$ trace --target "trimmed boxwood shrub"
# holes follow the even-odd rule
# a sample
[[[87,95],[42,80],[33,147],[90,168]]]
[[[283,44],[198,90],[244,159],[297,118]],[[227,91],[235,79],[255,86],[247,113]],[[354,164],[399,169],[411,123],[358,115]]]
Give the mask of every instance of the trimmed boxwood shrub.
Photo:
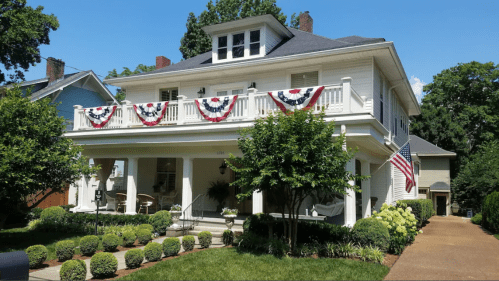
[[[149,217],[149,222],[153,227],[155,232],[157,232],[161,234],[165,233],[167,228],[168,227],[172,224],[171,215],[168,211],[164,210],[157,212]]]
[[[481,225],[482,223],[482,215],[483,214],[479,213],[477,214],[471,218],[471,222],[474,224]]]
[[[209,247],[212,243],[212,236],[211,232],[207,231],[203,231],[198,234],[198,239],[201,246],[201,248],[209,248]]]
[[[347,227],[336,225],[325,222],[320,222],[298,221],[297,238],[297,243],[313,243],[316,241],[336,243],[347,243],[351,240],[350,233],[350,229]],[[243,224],[244,233],[249,233],[249,232],[264,238],[269,238],[269,224],[272,228],[273,236],[280,237],[284,236],[284,228],[282,219],[276,219],[269,215],[261,213],[248,216]],[[287,226],[287,220],[285,220],[286,224]]]
[[[140,267],[140,266],[144,259],[144,254],[143,250],[139,249],[130,249],[132,250],[128,250],[125,255],[125,262],[127,267],[131,269]]]
[[[80,240],[80,244],[79,248],[82,255],[92,255],[97,251],[99,243],[99,239],[97,236],[93,235],[87,235]]]
[[[190,235],[187,235],[182,238],[182,246],[186,252],[194,250],[195,240],[194,236]]]
[[[74,255],[75,249],[75,245],[73,241],[71,240],[64,240],[56,243],[55,250],[56,248],[56,257],[57,255],[59,261],[64,261],[72,259]]]
[[[54,206],[44,209],[41,213],[40,218],[41,218],[43,222],[53,223],[58,222],[60,222],[64,220],[66,213],[66,212],[62,207],[58,206]]]
[[[144,229],[150,230],[152,234],[154,231],[154,227],[150,224],[142,224],[138,226],[137,225],[137,230]]]
[[[147,244],[144,249],[144,255],[147,260],[151,262],[157,261],[161,259],[162,255],[162,245],[156,242],[151,242]]]
[[[123,241],[123,246],[128,247],[134,246],[133,245],[134,243],[137,238],[134,232],[132,231],[127,231],[122,234]]]
[[[137,232],[137,237],[138,241],[140,244],[145,245],[151,241],[152,239],[152,234],[150,230],[146,229],[139,229]]]
[[[163,246],[163,252],[165,256],[174,256],[178,254],[181,248],[181,244],[179,238],[175,237],[169,237],[164,240],[162,244]]]
[[[223,232],[223,238],[222,236],[223,244],[226,246],[231,245],[233,243],[234,239],[234,233],[230,230],[228,229]]]
[[[365,218],[357,221],[354,226],[351,234],[353,242],[357,243],[361,246],[373,246],[377,247],[383,251],[387,250],[390,244],[390,235],[388,229],[383,224],[380,220],[373,218]]]
[[[110,277],[117,271],[118,263],[117,258],[111,253],[104,252],[100,252],[92,256],[90,263],[90,270],[92,275],[97,278]]]
[[[86,280],[86,276],[87,270],[85,262],[82,260],[68,260],[63,263],[60,270],[60,279],[63,281],[71,281],[75,280],[78,281],[82,281]]]
[[[118,236],[114,234],[107,234],[103,236],[102,243],[104,250],[104,251],[108,252],[115,251],[117,247],[119,244],[120,240]]]
[[[28,217],[31,221],[32,220],[40,219],[43,209],[39,207],[37,207],[30,210]]]
[[[420,228],[431,218],[434,214],[433,204],[431,199],[415,199],[413,200],[401,200],[396,202],[399,203],[403,203],[407,204],[407,207],[411,207],[412,211],[411,211],[415,216],[418,222],[417,223],[417,227]]]
[[[495,191],[485,197],[482,208],[482,225],[486,228],[494,232],[495,233],[499,232],[499,192]]]
[[[43,245],[34,245],[29,247],[28,247],[25,252],[27,253],[29,261],[29,268],[31,269],[36,268],[42,265],[45,260],[46,260],[48,255],[48,251],[46,247]]]
[[[118,225],[132,225],[136,226],[148,223],[149,216],[145,214],[127,215],[100,214],[99,214],[98,220],[98,224],[103,226]],[[73,224],[77,224],[81,225],[92,224],[95,226],[95,214],[75,213],[66,213],[65,217],[67,222]]]

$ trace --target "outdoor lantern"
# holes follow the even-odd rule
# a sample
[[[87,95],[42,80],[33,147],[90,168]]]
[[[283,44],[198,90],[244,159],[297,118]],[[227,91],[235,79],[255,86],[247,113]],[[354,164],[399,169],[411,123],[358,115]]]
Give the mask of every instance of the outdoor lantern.
[[[248,89],[255,88],[256,88],[256,83],[255,82],[251,82],[250,87],[249,85]]]
[[[227,166],[224,160],[219,168],[221,174],[223,175],[225,172],[227,168]]]
[[[201,87],[199,91],[196,93],[198,93],[198,97],[201,98],[204,96],[205,92],[205,88],[203,87]]]

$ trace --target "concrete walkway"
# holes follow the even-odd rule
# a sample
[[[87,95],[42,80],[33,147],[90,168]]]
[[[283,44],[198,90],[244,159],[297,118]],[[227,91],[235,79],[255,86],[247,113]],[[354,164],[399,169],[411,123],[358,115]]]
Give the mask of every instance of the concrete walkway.
[[[60,280],[60,276],[59,273],[61,266],[57,266],[51,267],[45,269],[33,272],[29,274],[29,280]],[[125,260],[124,256],[125,256],[126,251],[122,251],[120,252],[116,252],[112,254],[117,257],[118,263],[118,270],[126,268]],[[222,242],[221,238],[213,237],[212,242],[211,248],[216,248],[224,246]],[[92,274],[90,272],[90,258],[85,260],[87,267],[87,274],[86,278],[87,280],[92,278]],[[152,240],[161,244],[166,237],[163,237]],[[196,240],[195,248],[200,248],[199,242],[197,236],[194,236]],[[184,252],[183,246],[179,252]],[[182,240],[182,235],[181,237],[178,239]],[[144,247],[137,247],[143,249]],[[144,259],[144,263],[146,262]]]
[[[454,216],[444,217],[433,216],[429,224],[422,229],[424,233],[417,236],[414,243],[406,249],[387,275],[385,280],[475,280],[499,280],[499,240],[483,231],[479,226],[472,224],[469,220]]]

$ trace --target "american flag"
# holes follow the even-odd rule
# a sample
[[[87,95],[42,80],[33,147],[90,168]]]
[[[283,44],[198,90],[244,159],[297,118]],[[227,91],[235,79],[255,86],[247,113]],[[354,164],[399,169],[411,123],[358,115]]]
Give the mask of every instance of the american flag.
[[[402,147],[399,152],[396,153],[389,161],[394,164],[406,177],[406,190],[409,194],[411,192],[412,188],[415,184],[413,169],[411,153],[410,152],[410,144],[408,143]]]

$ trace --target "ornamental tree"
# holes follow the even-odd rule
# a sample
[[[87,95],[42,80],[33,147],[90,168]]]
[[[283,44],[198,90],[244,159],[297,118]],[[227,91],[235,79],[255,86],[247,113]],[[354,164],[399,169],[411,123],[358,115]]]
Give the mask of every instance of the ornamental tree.
[[[66,122],[64,118],[58,116],[56,104],[51,104],[50,99],[42,99],[31,103],[29,96],[30,91],[24,96],[18,85],[6,90],[6,97],[0,99],[0,228],[5,220],[8,214],[26,207],[27,200],[34,200],[39,194],[44,195],[29,208],[36,207],[39,202],[55,192],[59,192],[68,184],[72,184],[83,175],[89,175],[98,169],[90,168],[85,158],[80,156],[81,147],[75,145],[71,139],[63,137]]]
[[[325,123],[323,111],[317,116],[311,111],[298,110],[292,114],[286,115],[280,112],[276,115],[270,115],[266,118],[256,120],[253,127],[241,129],[238,145],[244,156],[237,157],[230,153],[230,161],[226,161],[230,168],[239,174],[239,178],[230,185],[242,187],[242,193],[237,195],[240,202],[252,195],[254,191],[270,194],[278,194],[279,200],[283,205],[282,212],[283,222],[285,226],[285,236],[293,252],[296,246],[298,213],[305,198],[317,192],[328,193],[336,192],[346,194],[346,187],[359,192],[359,186],[349,186],[348,181],[363,180],[365,177],[355,175],[345,170],[346,163],[353,158],[355,152],[349,149],[345,151],[342,147],[345,140],[345,136],[332,137],[335,130],[334,122]],[[284,218],[284,208],[288,214],[287,227]]]

